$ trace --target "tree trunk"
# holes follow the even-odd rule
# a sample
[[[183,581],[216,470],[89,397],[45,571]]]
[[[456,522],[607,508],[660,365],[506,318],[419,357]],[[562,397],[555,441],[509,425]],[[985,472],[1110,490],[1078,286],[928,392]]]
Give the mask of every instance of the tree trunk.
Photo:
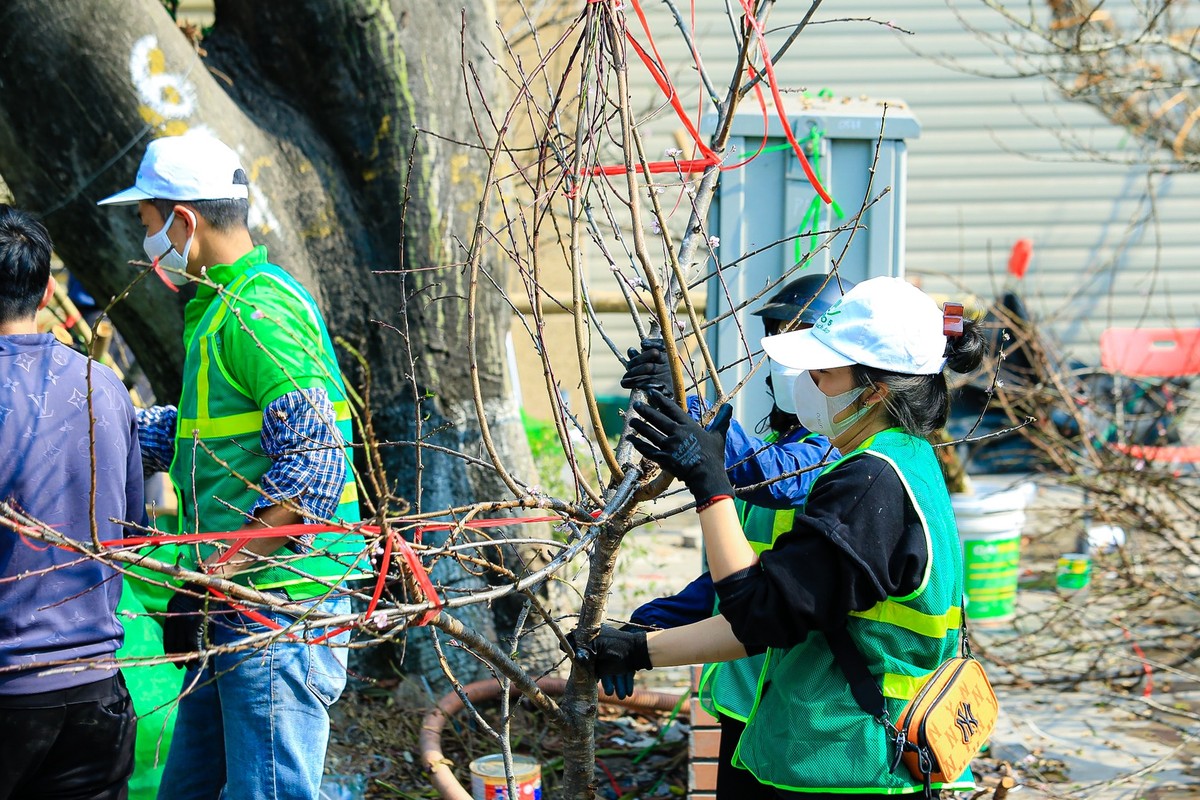
[[[63,261],[97,299],[117,296],[140,272],[126,261],[140,257],[141,226],[129,209],[96,208],[95,201],[130,184],[146,144],[154,137],[205,127],[238,150],[251,179],[251,233],[319,300],[332,334],[346,338],[370,363],[373,429],[381,442],[424,442],[471,455],[482,455],[467,353],[465,246],[471,239],[486,168],[486,153],[417,132],[418,128],[454,139],[474,140],[472,115],[464,85],[462,58],[479,63],[484,98],[495,90],[490,58],[483,48],[494,32],[492,3],[473,3],[464,24],[458,7],[431,0],[294,0],[216,0],[216,23],[200,58],[156,0],[9,0],[0,15],[0,172],[20,206],[42,215]],[[182,363],[182,300],[151,275],[110,313],[146,371],[158,397],[169,402],[178,396]],[[490,427],[509,470],[533,482],[533,470],[505,367],[505,337],[510,319],[500,295],[481,281],[476,316],[478,375]],[[397,445],[382,448],[391,491],[425,512],[481,499],[502,499],[510,494],[490,470],[471,468],[449,455]],[[433,574],[435,583],[461,590],[483,585],[449,559],[441,559]],[[411,636],[406,649],[416,668],[433,678],[439,673],[425,635]],[[452,667],[464,682],[484,676],[478,661],[447,648]],[[490,610],[476,605],[459,611],[464,624],[494,636]],[[356,359],[340,353],[350,383],[362,378]]]

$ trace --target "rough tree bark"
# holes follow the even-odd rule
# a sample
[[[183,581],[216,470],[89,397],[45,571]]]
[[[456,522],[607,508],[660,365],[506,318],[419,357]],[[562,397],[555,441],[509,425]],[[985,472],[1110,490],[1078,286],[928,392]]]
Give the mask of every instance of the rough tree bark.
[[[461,140],[473,130],[461,59],[478,63],[485,95],[495,90],[485,43],[495,34],[493,3],[473,3],[464,18],[458,6],[430,0],[217,0],[215,28],[201,43],[203,59],[156,0],[9,0],[0,11],[0,172],[20,205],[42,216],[66,265],[98,299],[119,294],[139,272],[126,261],[140,257],[141,226],[129,210],[98,209],[95,200],[130,184],[148,140],[204,126],[239,150],[252,182],[253,236],[317,296],[333,333],[349,340],[370,362],[375,433],[383,441],[410,442],[418,438],[462,453],[480,451],[467,359],[464,262],[485,174],[486,155],[416,131],[417,127]],[[140,360],[159,398],[171,402],[180,388],[182,300],[151,277],[112,309],[112,317]],[[477,313],[479,377],[493,435],[511,470],[532,481],[533,469],[505,370],[504,345],[509,317],[498,294],[481,285]],[[411,446],[383,449],[394,493],[426,511],[509,494],[490,471],[467,468],[456,458],[424,450],[419,470]],[[432,677],[439,672],[425,635],[408,638],[409,665]],[[435,567],[434,581],[461,589],[481,585],[448,558]],[[464,681],[483,677],[476,660],[447,648],[453,668]],[[484,633],[494,630],[487,608],[473,605],[462,613],[464,623]],[[339,352],[348,375],[361,377],[355,361]],[[377,274],[375,270],[413,269],[406,274]]]

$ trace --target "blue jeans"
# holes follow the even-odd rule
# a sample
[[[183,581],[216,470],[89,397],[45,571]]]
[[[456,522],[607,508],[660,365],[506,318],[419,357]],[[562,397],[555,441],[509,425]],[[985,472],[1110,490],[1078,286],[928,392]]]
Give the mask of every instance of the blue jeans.
[[[340,697],[346,682],[348,631],[314,646],[280,635],[267,644],[211,657],[202,669],[187,669],[174,732],[158,796],[162,800],[312,800],[318,797],[329,733],[328,708]],[[272,630],[240,613],[229,611],[215,616],[210,634],[214,645],[230,645],[251,634]],[[313,609],[332,614],[350,614],[350,598],[342,597],[309,603]],[[286,628],[294,619],[278,613],[261,612]],[[322,630],[307,634],[309,639],[320,637]]]

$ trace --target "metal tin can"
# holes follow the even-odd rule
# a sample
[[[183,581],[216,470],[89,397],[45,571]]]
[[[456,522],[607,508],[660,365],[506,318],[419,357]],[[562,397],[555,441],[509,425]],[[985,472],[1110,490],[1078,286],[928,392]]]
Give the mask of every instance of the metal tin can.
[[[513,781],[517,794],[515,798],[509,798],[508,787],[503,756],[500,753],[477,758],[469,764],[473,800],[542,800],[540,764],[530,757],[522,755],[513,755]]]

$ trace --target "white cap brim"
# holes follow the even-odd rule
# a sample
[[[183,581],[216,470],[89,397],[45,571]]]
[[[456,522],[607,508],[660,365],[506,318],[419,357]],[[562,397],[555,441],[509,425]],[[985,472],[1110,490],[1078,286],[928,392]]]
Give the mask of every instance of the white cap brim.
[[[138,187],[134,186],[103,199],[97,202],[98,206],[118,204],[126,204],[139,202],[145,200],[150,200],[154,199],[153,197]]]
[[[775,362],[788,368],[800,370],[829,369],[854,365],[856,360],[835,350],[815,337],[816,329],[805,329],[762,338],[761,343],[768,356]]]

